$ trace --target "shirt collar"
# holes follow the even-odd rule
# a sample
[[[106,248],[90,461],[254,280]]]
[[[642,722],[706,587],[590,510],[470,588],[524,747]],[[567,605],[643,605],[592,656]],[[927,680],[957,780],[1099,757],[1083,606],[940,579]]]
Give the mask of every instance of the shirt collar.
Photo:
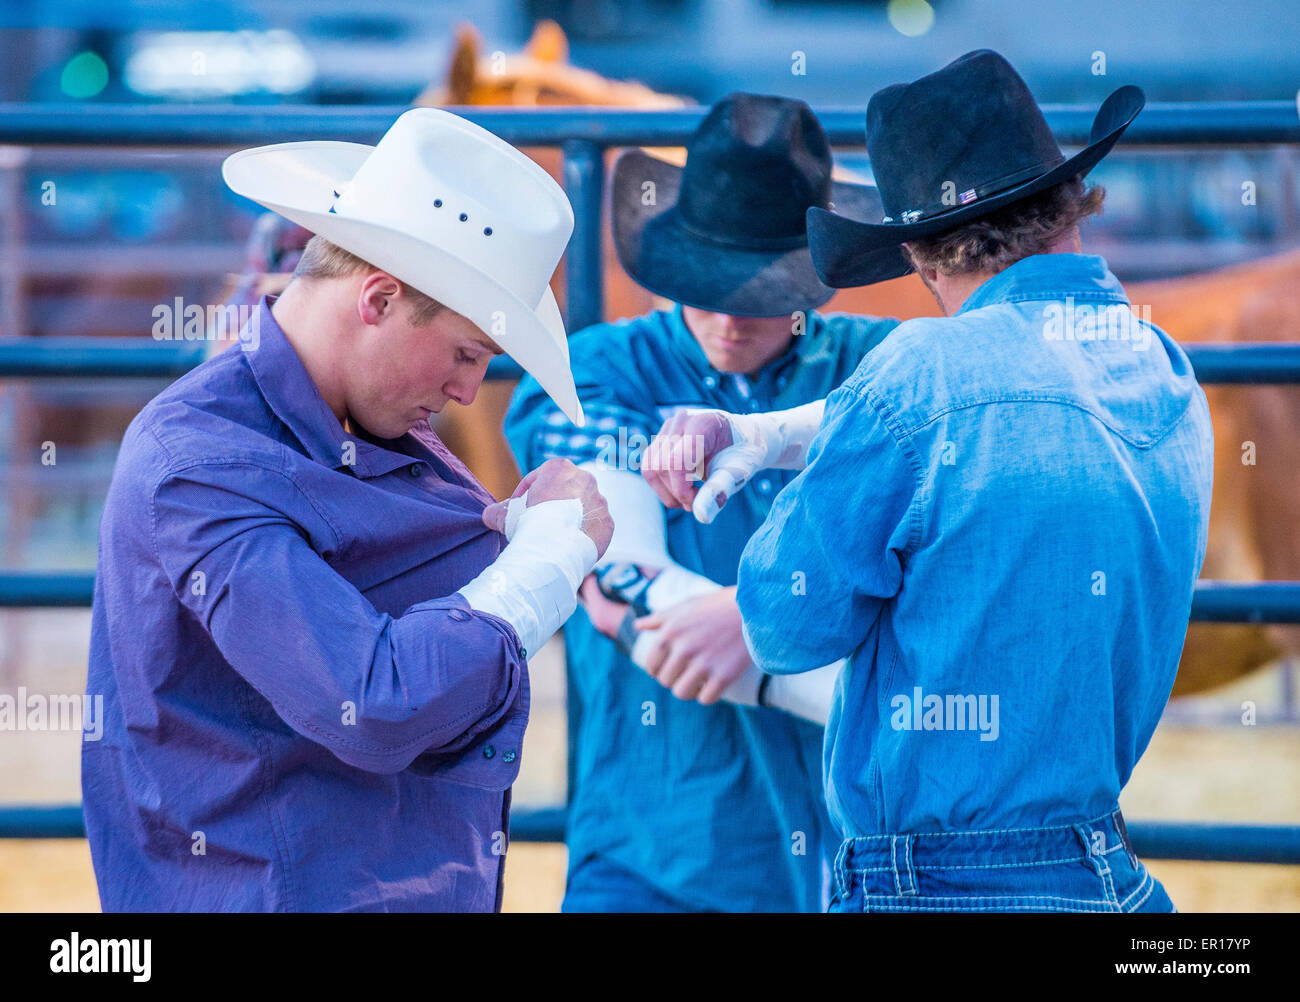
[[[1127,297],[1122,286],[1100,256],[1077,254],[1040,254],[1021,259],[992,277],[976,288],[966,300],[956,315],[1000,303],[1052,300],[1068,296],[1080,299],[1127,302]]]
[[[362,477],[378,476],[411,463],[411,456],[399,451],[413,436],[407,435],[388,443],[392,448],[386,448],[360,429],[350,435],[323,399],[297,353],[274,318],[271,309],[276,297],[262,296],[255,321],[259,324],[257,347],[247,353],[249,364],[262,396],[277,416],[289,429],[314,461],[331,469],[350,469]]]

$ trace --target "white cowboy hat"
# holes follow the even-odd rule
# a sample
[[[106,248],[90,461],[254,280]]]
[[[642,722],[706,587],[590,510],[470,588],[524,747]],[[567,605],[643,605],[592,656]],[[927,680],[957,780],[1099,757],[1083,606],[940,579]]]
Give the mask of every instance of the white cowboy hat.
[[[585,424],[571,371],[565,329],[549,283],[575,225],[572,209],[561,188],[540,166],[492,133],[452,113],[421,107],[402,114],[376,146],[332,141],[293,142],[244,150],[225,159],[222,176],[232,190],[259,203],[385,271],[469,319],[530,373],[574,424]]]

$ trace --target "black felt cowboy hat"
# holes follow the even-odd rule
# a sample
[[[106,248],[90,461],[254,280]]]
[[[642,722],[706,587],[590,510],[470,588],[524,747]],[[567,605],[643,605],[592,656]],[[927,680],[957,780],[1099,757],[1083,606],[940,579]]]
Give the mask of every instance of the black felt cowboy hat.
[[[948,230],[1091,170],[1111,149],[1142,108],[1146,98],[1137,86],[1123,86],[1108,96],[1095,116],[1088,145],[1069,159],[1064,156],[1026,84],[1004,57],[988,49],[966,54],[936,72],[910,83],[890,86],[873,94],[866,111],[866,144],[885,212],[878,222],[865,222],[815,207],[809,210],[807,223],[813,259],[820,278],[834,288],[866,285],[907,274],[913,269],[900,244]]]
[[[736,92],[714,105],[689,142],[684,168],[633,149],[621,155],[614,170],[612,195],[614,243],[622,266],[643,287],[678,303],[732,315],[773,316],[820,307],[834,293],[818,279],[809,254],[805,214],[810,207],[835,208],[863,218],[878,217],[882,209],[873,187],[832,182],[832,159],[828,141],[812,110],[802,101]]]

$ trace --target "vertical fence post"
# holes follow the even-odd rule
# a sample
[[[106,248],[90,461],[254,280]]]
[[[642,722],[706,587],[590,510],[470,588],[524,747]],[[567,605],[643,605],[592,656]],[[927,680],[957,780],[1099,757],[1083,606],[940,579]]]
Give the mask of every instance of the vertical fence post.
[[[568,140],[563,145],[563,175],[565,191],[574,209],[575,227],[565,256],[565,313],[566,329],[570,334],[604,319],[603,288],[603,267],[601,237],[603,194],[603,147],[591,140]],[[566,713],[567,729],[566,770],[566,806],[572,801],[576,783],[575,755],[581,711],[573,675],[566,667]]]
[[[565,190],[574,208],[575,226],[565,257],[566,327],[570,333],[603,320],[603,298],[601,233],[603,190],[603,158],[601,145],[589,140],[570,140],[563,144],[564,167],[563,172]]]

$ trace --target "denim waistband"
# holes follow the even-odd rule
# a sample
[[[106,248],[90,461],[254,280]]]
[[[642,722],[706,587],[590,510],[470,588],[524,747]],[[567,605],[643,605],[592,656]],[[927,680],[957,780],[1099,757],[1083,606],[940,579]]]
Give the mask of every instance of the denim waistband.
[[[991,866],[1026,865],[1098,858],[1103,862],[1109,853],[1122,846],[1133,866],[1137,865],[1121,812],[1116,810],[1088,821],[1048,827],[862,836],[845,840],[834,863],[840,877],[847,871],[893,871],[905,885],[914,870],[935,870]]]

